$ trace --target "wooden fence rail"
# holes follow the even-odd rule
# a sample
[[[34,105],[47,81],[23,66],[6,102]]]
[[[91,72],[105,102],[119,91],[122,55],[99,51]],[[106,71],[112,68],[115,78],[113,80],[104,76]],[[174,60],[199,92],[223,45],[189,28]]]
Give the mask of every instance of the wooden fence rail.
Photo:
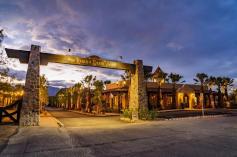
[[[9,105],[4,107],[0,107],[0,124],[4,124],[2,120],[3,120],[3,118],[7,117],[14,123],[18,124],[20,119],[20,113],[22,105],[22,99],[20,99]],[[9,110],[14,110],[14,111],[10,113]],[[16,117],[13,116],[16,115]]]

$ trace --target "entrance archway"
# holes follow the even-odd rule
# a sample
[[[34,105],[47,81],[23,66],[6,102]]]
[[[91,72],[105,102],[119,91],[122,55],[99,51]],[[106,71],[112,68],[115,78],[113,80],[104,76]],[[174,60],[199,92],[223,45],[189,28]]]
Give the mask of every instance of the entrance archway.
[[[151,72],[152,70],[152,66],[143,66],[143,60],[134,60],[134,63],[132,64],[109,60],[98,58],[100,57],[92,57],[84,58],[76,56],[61,55],[45,53],[40,53],[40,46],[35,45],[31,45],[31,50],[29,51],[20,50],[12,49],[6,49],[7,56],[10,58],[16,58],[20,60],[20,63],[28,63],[28,67],[26,77],[22,108],[21,111],[20,123],[18,123],[22,126],[35,126],[39,125],[40,117],[39,109],[40,109],[39,89],[40,65],[47,65],[49,62],[66,64],[86,66],[91,66],[105,68],[113,69],[126,70],[130,71],[131,75],[131,82],[129,88],[129,92],[130,96],[129,101],[129,107],[132,111],[132,117],[134,120],[138,119],[138,112],[139,108],[147,108],[148,104],[147,98],[147,94],[144,79],[144,71]]]

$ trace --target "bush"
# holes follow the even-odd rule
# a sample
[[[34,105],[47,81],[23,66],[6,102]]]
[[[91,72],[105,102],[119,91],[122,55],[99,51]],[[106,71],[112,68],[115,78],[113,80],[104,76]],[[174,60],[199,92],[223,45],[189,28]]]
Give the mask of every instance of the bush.
[[[153,110],[149,110],[146,108],[141,108],[139,111],[139,119],[146,120],[154,120],[156,118],[157,114],[157,112]]]
[[[157,114],[157,112],[153,110],[148,110],[147,108],[144,108],[140,109],[138,113],[139,119],[144,120],[154,120],[156,118]],[[123,118],[130,118],[128,119],[132,120],[132,110],[128,109],[124,109],[123,111],[122,109],[122,114]]]
[[[132,111],[128,109],[124,109],[123,111],[122,109],[122,114],[124,118],[129,118],[131,121],[132,117]]]
[[[107,108],[106,107],[105,112],[112,113],[113,111],[113,109],[111,108]]]

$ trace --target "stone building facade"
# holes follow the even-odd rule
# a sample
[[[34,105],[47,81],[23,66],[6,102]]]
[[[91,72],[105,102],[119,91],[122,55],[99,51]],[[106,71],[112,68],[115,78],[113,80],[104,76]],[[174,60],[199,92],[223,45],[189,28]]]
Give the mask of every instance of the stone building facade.
[[[177,107],[173,108],[172,104],[172,84],[168,83],[163,83],[160,88],[161,93],[160,99],[160,103],[158,103],[158,84],[155,82],[146,82],[145,88],[146,87],[147,88],[148,108],[151,109],[159,109],[163,110],[176,109],[199,109],[201,108],[200,97],[200,88],[202,88],[198,85],[188,84],[177,84],[176,87],[176,106]],[[106,101],[107,108],[111,108],[111,110],[115,112],[119,112],[124,109],[129,107],[129,101],[130,97],[128,93],[129,87],[128,81],[120,81],[106,85],[106,90],[103,92],[104,98]],[[218,100],[216,92],[212,92],[212,96],[210,95],[210,91],[206,90],[205,89],[204,97],[205,96],[204,108],[215,108]]]

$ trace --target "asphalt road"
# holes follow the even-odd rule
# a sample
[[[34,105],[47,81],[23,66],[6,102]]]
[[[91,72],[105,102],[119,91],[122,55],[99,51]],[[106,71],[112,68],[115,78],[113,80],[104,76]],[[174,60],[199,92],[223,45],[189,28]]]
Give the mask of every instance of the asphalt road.
[[[191,157],[237,157],[237,116],[227,117],[216,117],[194,118],[190,118],[175,120],[158,121],[133,123],[127,123],[119,121],[119,117],[90,117],[79,114],[66,111],[55,110],[49,112],[66,125],[64,127],[59,128],[51,127],[29,127],[21,128],[17,134],[10,138],[8,144],[0,155],[2,157],[33,157],[37,156],[64,157],[76,157],[87,156],[106,157]]]
[[[118,120],[119,117],[89,117],[75,113],[64,111],[56,112],[52,112],[52,114],[65,124],[67,132],[70,137],[72,143],[75,147],[88,148],[94,156],[103,157],[118,156],[141,157],[148,156],[152,157],[156,156],[163,157],[183,157],[187,156],[198,157],[208,157],[212,156],[219,157],[237,157],[237,116],[229,117],[215,117],[197,118],[174,120],[164,121],[142,122],[134,124],[125,123]],[[71,118],[73,114],[75,117]]]
[[[107,126],[113,127],[114,125],[118,126],[117,125],[121,126],[122,125],[127,125],[129,124],[121,121],[120,120],[120,116],[101,117],[98,117],[90,116],[78,113],[68,111],[60,109],[50,108],[49,107],[48,111],[51,115],[58,119],[61,123],[63,123],[65,127],[79,127],[83,128],[88,127],[102,127],[100,128],[109,127]]]

